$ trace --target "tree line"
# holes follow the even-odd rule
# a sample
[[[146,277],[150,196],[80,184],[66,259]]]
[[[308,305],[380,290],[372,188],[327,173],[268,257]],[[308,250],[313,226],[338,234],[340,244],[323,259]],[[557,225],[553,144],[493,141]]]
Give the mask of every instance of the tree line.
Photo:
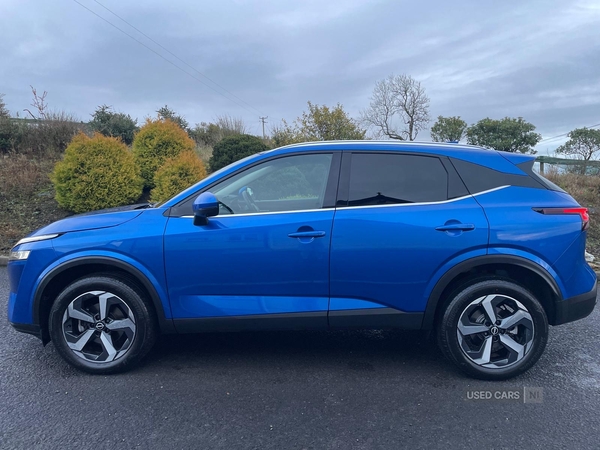
[[[332,107],[308,102],[306,111],[290,123],[284,119],[272,126],[268,137],[262,141],[270,148],[308,141],[333,140],[357,140],[375,138],[414,141],[430,124],[430,100],[422,84],[410,75],[391,75],[376,82],[367,108],[361,111],[357,119],[352,118],[339,103]],[[535,126],[521,117],[505,117],[501,119],[484,118],[469,126],[460,116],[438,117],[429,130],[431,139],[436,142],[465,142],[469,144],[503,151],[535,154],[534,148],[542,139]],[[172,121],[182,128],[197,145],[206,148],[209,154],[213,147],[225,137],[249,134],[248,128],[242,119],[227,115],[217,116],[214,121],[197,123],[192,127],[184,118],[166,105],[155,111],[159,118]],[[137,120],[104,104],[95,110],[90,121],[85,126],[90,131],[121,139],[127,146],[132,144],[135,134],[140,130]],[[600,151],[600,131],[592,128],[577,128],[568,133],[568,141],[556,149],[557,153],[585,160],[594,159]],[[0,95],[0,152],[6,152],[29,140],[10,119],[10,115]],[[25,110],[33,120],[37,121],[39,127],[44,124],[73,122],[72,117],[63,113],[59,114],[49,112],[45,103],[46,91],[41,96],[32,88],[34,99],[32,105],[35,112]],[[62,133],[54,133],[55,145],[65,147],[74,133],[73,127],[63,126]],[[61,134],[70,134],[69,139],[65,139]]]
[[[415,140],[419,132],[430,124],[429,107],[430,101],[421,83],[407,75],[392,75],[377,82],[373,91],[368,108],[361,113],[361,123],[374,128],[376,136],[402,140]],[[535,132],[535,126],[520,117],[515,118],[507,117],[500,119],[483,118],[470,126],[459,116],[444,117],[439,115],[430,130],[432,140],[436,142],[459,142],[465,139],[467,144],[475,145],[507,152],[513,152],[535,154],[534,148],[542,139],[541,135]],[[590,160],[600,152],[600,131],[592,128],[577,128],[568,133],[568,141],[556,149],[557,154],[571,155],[578,159]]]

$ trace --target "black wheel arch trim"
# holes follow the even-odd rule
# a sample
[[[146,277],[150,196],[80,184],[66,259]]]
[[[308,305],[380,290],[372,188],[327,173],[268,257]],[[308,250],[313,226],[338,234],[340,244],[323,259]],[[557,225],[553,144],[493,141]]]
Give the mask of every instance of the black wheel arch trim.
[[[519,266],[533,271],[544,279],[558,300],[559,302],[563,299],[562,294],[556,282],[550,273],[537,263],[522,257],[511,255],[484,255],[472,258],[458,264],[447,271],[437,282],[430,294],[425,311],[421,328],[429,330],[433,327],[438,304],[444,291],[456,277],[477,267],[492,264],[505,264]]]
[[[20,332],[32,335],[42,340],[42,333],[41,329],[38,325],[17,323],[9,322],[12,327],[16,330]]]
[[[158,322],[161,333],[174,333],[175,330],[172,319],[167,319],[164,314],[163,306],[160,298],[153,285],[148,279],[140,270],[129,264],[118,259],[105,256],[93,256],[91,257],[81,257],[70,260],[54,268],[48,272],[38,286],[34,295],[33,310],[33,324],[43,330],[47,332],[47,328],[40,323],[40,314],[42,306],[42,295],[45,289],[54,278],[67,270],[77,266],[85,265],[100,264],[117,268],[126,272],[136,281],[142,285],[149,294],[157,315]]]
[[[550,325],[558,325],[582,319],[590,315],[596,306],[597,302],[597,293],[598,283],[597,279],[592,289],[588,292],[556,302],[555,305],[556,314],[554,320]]]

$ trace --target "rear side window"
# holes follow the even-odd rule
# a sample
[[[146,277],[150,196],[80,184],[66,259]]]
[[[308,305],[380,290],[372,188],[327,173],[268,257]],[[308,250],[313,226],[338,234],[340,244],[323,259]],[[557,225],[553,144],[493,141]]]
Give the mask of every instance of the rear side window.
[[[473,194],[504,186],[515,186],[542,189],[547,188],[541,182],[528,175],[521,175],[511,174],[494,170],[488,167],[458,159],[452,158],[450,159],[470,193]]]
[[[443,201],[448,199],[448,175],[441,161],[436,157],[396,154],[354,153],[351,160],[349,185],[348,206],[353,206]]]
[[[555,191],[564,192],[564,190],[549,180],[544,177],[540,174],[536,173],[533,169],[533,167],[535,160],[532,160],[518,165],[519,168],[546,187],[547,189]]]

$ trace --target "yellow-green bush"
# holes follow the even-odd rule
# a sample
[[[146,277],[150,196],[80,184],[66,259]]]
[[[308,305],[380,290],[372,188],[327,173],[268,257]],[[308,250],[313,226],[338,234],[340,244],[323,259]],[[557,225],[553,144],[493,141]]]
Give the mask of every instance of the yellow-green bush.
[[[174,157],[167,159],[163,165],[157,171],[154,178],[155,186],[151,193],[151,198],[153,202],[157,202],[166,200],[202,179],[206,176],[206,171],[203,163],[193,151],[185,151]]]
[[[120,139],[104,136],[98,133],[91,138],[82,133],[74,137],[66,149],[64,158],[56,164],[51,179],[55,188],[57,202],[63,207],[74,212],[83,212],[129,204],[138,199],[142,195],[143,181],[133,156],[127,147]]]
[[[148,119],[145,124],[135,136],[133,143],[133,153],[137,163],[141,170],[141,175],[144,180],[145,186],[151,188],[155,186],[154,178],[156,171],[162,166],[166,159],[176,156],[182,152],[187,151],[193,151],[195,148],[195,142],[190,138],[186,132],[175,123],[169,120],[152,120]]]

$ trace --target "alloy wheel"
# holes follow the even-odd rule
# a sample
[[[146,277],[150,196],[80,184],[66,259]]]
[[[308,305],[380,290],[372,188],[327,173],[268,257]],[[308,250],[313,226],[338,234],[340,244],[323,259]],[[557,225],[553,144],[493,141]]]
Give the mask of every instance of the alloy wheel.
[[[85,360],[100,363],[108,363],[123,357],[131,347],[136,335],[136,329],[135,318],[129,306],[119,297],[111,292],[103,291],[90,291],[77,296],[67,307],[63,315],[62,330],[65,341],[73,353]]]
[[[473,363],[486,368],[505,368],[520,362],[531,350],[535,332],[532,316],[524,305],[510,296],[498,294],[492,294],[480,297],[470,303],[464,310],[458,319],[457,332],[458,342],[463,352]]]

